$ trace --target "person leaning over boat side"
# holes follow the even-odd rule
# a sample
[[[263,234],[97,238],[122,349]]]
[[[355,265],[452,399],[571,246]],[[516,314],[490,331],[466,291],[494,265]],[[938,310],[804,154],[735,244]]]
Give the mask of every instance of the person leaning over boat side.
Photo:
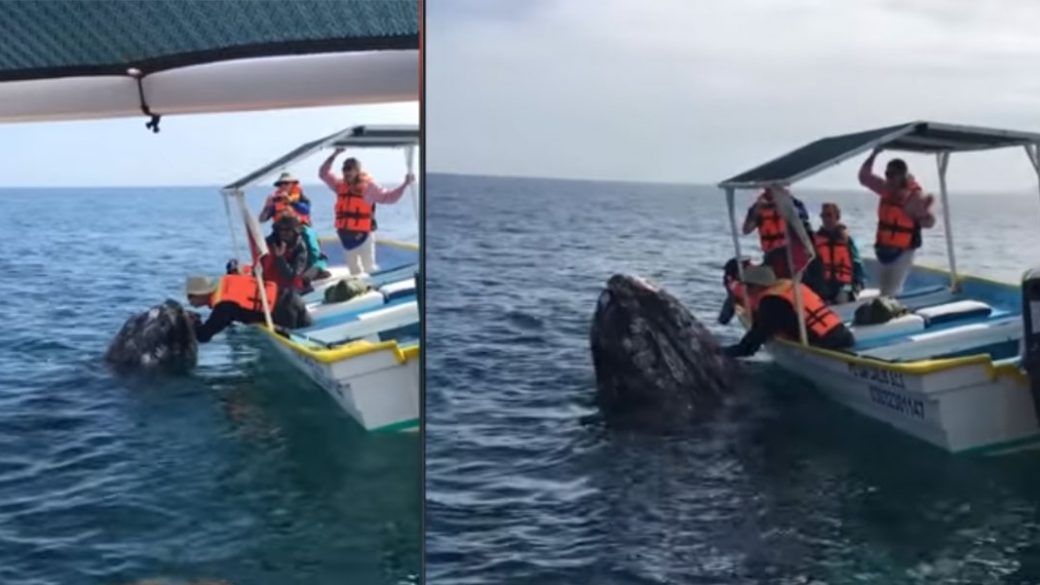
[[[924,195],[921,187],[909,172],[906,162],[897,158],[892,159],[886,164],[885,179],[873,174],[873,163],[881,148],[876,148],[863,163],[859,172],[859,183],[879,195],[878,214],[878,225],[876,234],[875,251],[880,266],[879,285],[881,296],[893,296],[902,292],[903,286],[912,267],[915,251],[922,246],[921,230],[935,226],[935,218],[929,210],[935,198],[931,195]]]
[[[280,289],[291,289],[305,295],[311,288],[305,276],[308,270],[309,258],[307,247],[301,234],[302,226],[298,218],[293,215],[284,213],[274,225],[275,231],[266,238],[269,253],[261,258],[264,278],[275,282]]]
[[[249,324],[264,322],[263,304],[259,294],[259,289],[255,277],[239,274],[226,274],[216,282],[204,276],[188,277],[186,285],[186,293],[189,304],[195,307],[210,307],[210,317],[203,322],[198,312],[189,312],[193,320],[196,339],[202,343],[206,343],[234,322]],[[299,296],[294,294],[281,294],[275,282],[265,282],[266,301],[272,304],[272,322],[278,326],[288,328],[307,327],[313,322]]]
[[[823,292],[820,296],[830,304],[852,302],[863,288],[865,279],[865,271],[855,241],[849,234],[846,226],[840,222],[841,214],[839,206],[835,203],[828,202],[821,205],[821,227],[813,236],[816,251],[823,267]]]
[[[722,353],[732,357],[747,357],[755,354],[765,342],[776,336],[797,340],[800,336],[793,281],[786,279],[777,279],[772,269],[767,266],[749,266],[744,272],[743,282],[753,305],[752,326],[738,343],[722,348]],[[849,348],[855,343],[854,336],[841,320],[811,288],[804,284],[800,284],[807,338],[811,345],[833,350]]]
[[[335,176],[330,170],[334,159],[344,150],[338,147],[323,163],[319,170],[319,178],[337,194],[335,209],[335,228],[346,253],[348,267],[352,274],[369,273],[376,271],[374,233],[378,227],[375,214],[377,204],[393,204],[400,200],[406,189],[415,179],[414,174],[407,174],[403,184],[394,189],[384,189],[362,170],[360,162],[355,158],[347,158],[342,165],[342,179]]]

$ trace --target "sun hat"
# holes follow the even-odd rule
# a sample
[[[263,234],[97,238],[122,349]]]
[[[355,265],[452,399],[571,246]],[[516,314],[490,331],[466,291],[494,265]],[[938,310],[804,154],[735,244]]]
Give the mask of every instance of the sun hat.
[[[287,172],[282,172],[274,184],[274,186],[278,186],[282,183],[297,183],[299,182],[291,173]]]
[[[777,279],[772,268],[768,266],[750,266],[743,269],[743,282],[747,284],[762,286],[770,286],[776,283]]]
[[[203,276],[192,276],[187,278],[186,285],[186,291],[187,295],[208,295],[215,291],[216,285],[209,277]]]

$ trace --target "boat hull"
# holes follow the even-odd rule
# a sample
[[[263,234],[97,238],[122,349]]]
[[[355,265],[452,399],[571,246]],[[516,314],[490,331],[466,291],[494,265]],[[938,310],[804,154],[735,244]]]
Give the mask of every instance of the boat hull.
[[[418,429],[420,413],[418,348],[414,346],[414,351],[396,351],[391,347],[336,360],[322,358],[322,352],[309,351],[264,329],[266,336],[277,350],[300,371],[322,388],[342,409],[368,431],[414,431]]]
[[[312,347],[299,341],[281,336],[259,324],[255,325],[280,355],[325,391],[341,409],[368,431],[417,431],[420,425],[420,345],[416,340],[401,345],[396,341],[375,342],[360,341],[329,349]],[[399,267],[413,266],[418,258],[418,246],[390,241],[377,241],[377,261],[384,270],[392,271]],[[343,303],[345,309],[357,310],[356,304]],[[381,306],[373,306],[372,310],[378,310]],[[331,241],[325,238],[323,244]],[[415,274],[409,269],[407,274]]]
[[[991,317],[987,324],[971,323],[960,327],[964,335],[950,335],[951,330],[937,334],[924,330],[915,335],[893,339],[890,345],[869,344],[852,352],[829,351],[786,340],[771,340],[765,347],[782,369],[810,382],[828,397],[864,415],[954,454],[971,452],[998,454],[1040,446],[1040,428],[1029,376],[1020,367],[1018,354],[993,356],[994,343],[1015,346],[1021,341],[1022,329],[1015,313],[1020,296],[1018,286],[968,276],[960,277],[960,292],[947,291],[915,297],[939,303],[962,298],[982,299],[1004,315]],[[915,266],[907,287],[921,289],[949,282],[949,273],[934,268]],[[855,306],[835,306],[836,311],[847,318],[853,314]],[[748,326],[746,315],[739,308],[742,325]],[[877,267],[868,260],[868,273]]]
[[[1012,365],[997,366],[984,359],[961,359],[962,363],[940,370],[917,364],[893,364],[804,347],[790,342],[772,342],[766,346],[779,366],[801,378],[808,380],[828,397],[862,414],[952,453],[972,452],[997,453],[1040,445],[1040,431],[1027,377]]]

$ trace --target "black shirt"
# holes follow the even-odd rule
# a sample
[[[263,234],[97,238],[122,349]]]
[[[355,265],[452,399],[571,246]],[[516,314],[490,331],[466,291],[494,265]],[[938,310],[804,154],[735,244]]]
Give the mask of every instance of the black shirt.
[[[726,349],[727,354],[737,357],[754,355],[764,343],[776,336],[782,336],[791,339],[799,339],[800,335],[798,317],[792,304],[782,298],[771,295],[761,299],[754,314],[752,327],[737,344]],[[810,344],[832,349],[847,348],[854,344],[854,339],[850,331],[842,324],[822,337],[807,329],[807,339]]]
[[[213,308],[209,317],[205,322],[195,328],[196,338],[199,342],[205,343],[210,341],[216,334],[224,330],[234,322],[249,324],[262,321],[264,317],[262,313],[247,310],[230,301],[224,301],[216,304]]]

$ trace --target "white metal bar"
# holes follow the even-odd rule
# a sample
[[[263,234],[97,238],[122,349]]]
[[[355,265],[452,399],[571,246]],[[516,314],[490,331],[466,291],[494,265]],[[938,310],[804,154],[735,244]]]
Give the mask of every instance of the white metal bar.
[[[728,186],[725,190],[727,207],[737,264],[738,276],[743,284],[744,275],[740,242],[740,235],[737,228],[737,224],[735,214],[735,189]],[[748,320],[750,324],[753,318],[749,295],[747,291],[746,286],[742,286],[742,290],[744,305],[747,310]]]
[[[258,248],[258,259],[253,268],[253,274],[256,279],[266,324],[270,330],[275,331],[271,315],[270,301],[267,297],[263,277],[262,263],[258,260],[270,252],[255,220],[248,208],[242,191],[237,190],[234,195],[238,203],[247,232]]]
[[[792,246],[794,231],[803,231],[800,217],[793,205],[793,201],[785,189],[779,185],[772,188],[773,197],[784,220],[785,242],[785,254],[792,283],[795,301],[795,308],[799,330],[799,338],[802,345],[808,345],[804,308],[804,302],[801,289],[802,276],[804,267],[796,272],[794,266]],[[806,251],[810,253],[810,262],[815,249],[807,247]],[[798,237],[805,247],[805,241],[799,233]]]
[[[415,160],[416,146],[407,146],[405,149],[405,160],[408,174],[414,175],[415,165]],[[411,183],[408,188],[413,206],[413,211],[417,222],[419,221],[419,209],[416,185],[416,180]]]
[[[1032,144],[1024,146],[1030,161],[1033,166],[1038,178],[1038,187],[1040,187],[1040,144]]]
[[[231,215],[230,204],[228,200],[229,194],[222,191],[221,194],[223,201],[232,241],[232,254],[234,259],[240,262],[241,251]]]
[[[943,216],[945,237],[950,271],[950,288],[956,293],[959,289],[956,261],[953,242],[952,225],[949,207],[946,179],[946,175],[949,159],[949,152],[937,153],[937,160]]]

